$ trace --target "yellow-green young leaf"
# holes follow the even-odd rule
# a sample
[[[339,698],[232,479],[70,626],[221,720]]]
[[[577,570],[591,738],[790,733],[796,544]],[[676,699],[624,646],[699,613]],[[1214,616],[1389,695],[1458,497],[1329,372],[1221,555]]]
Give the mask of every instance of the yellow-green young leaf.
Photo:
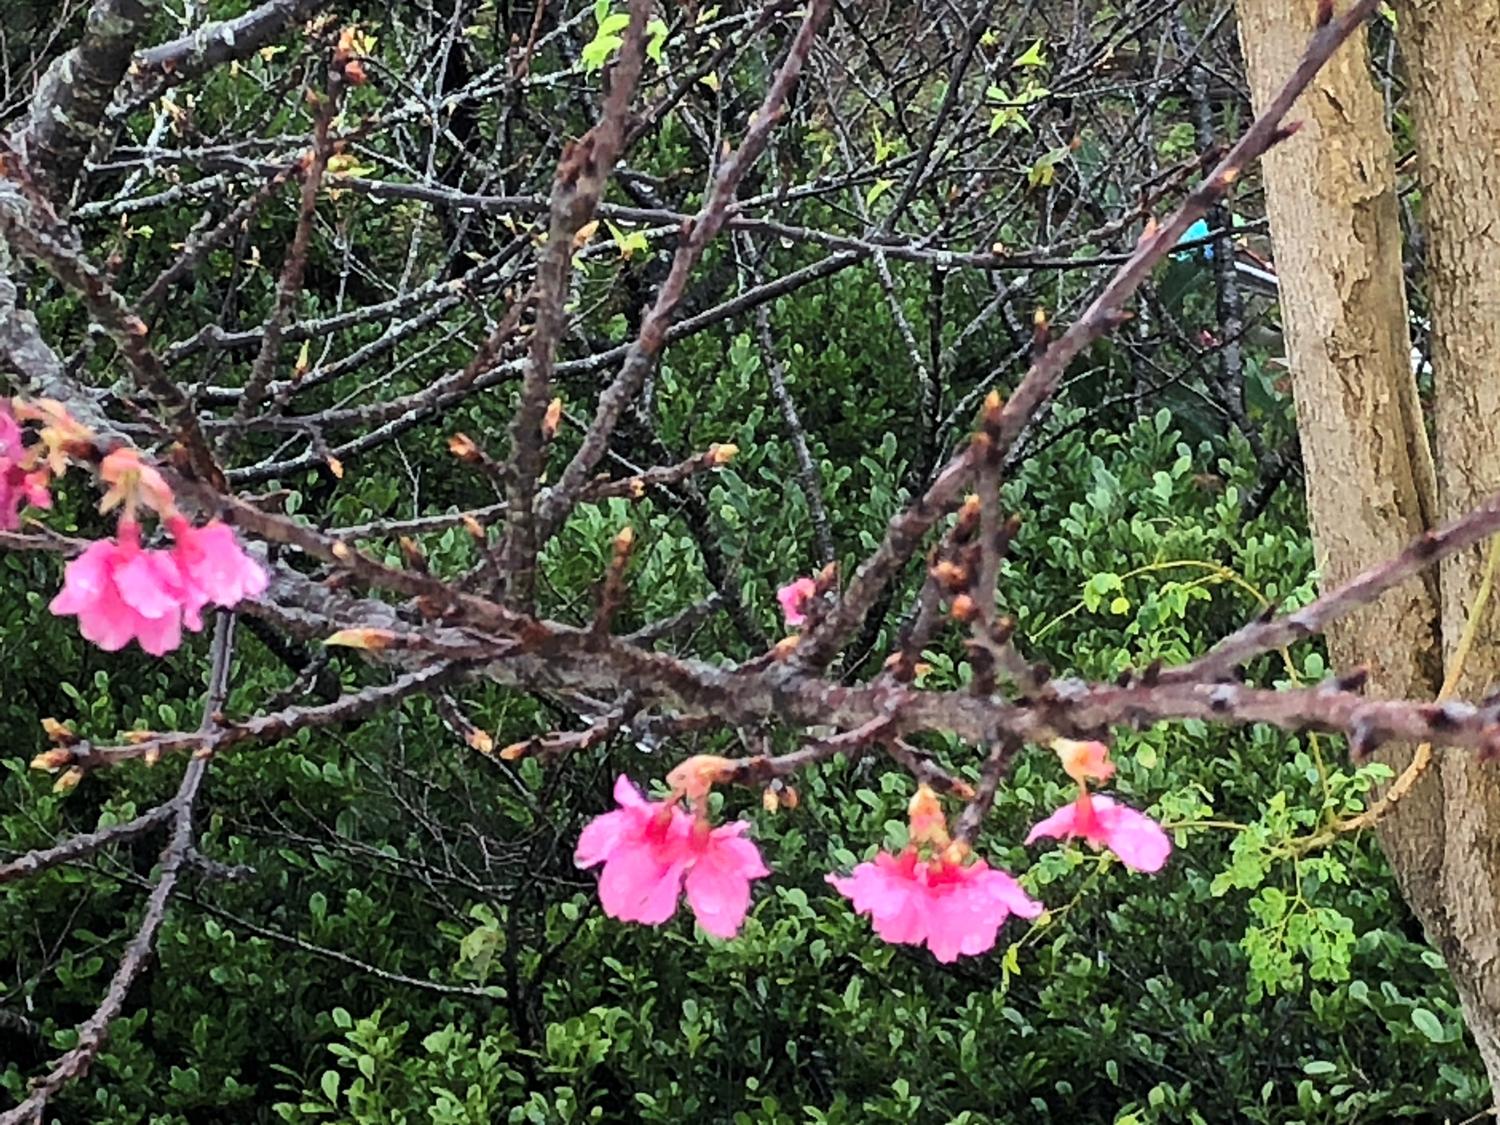
[[[700,83],[704,85],[717,94],[721,87],[721,81],[715,73],[710,72],[699,79]]]
[[[581,61],[584,71],[588,73],[601,69],[609,59],[623,44],[623,39],[617,35],[608,35],[601,33],[583,48],[581,55]]]
[[[662,65],[664,47],[668,37],[668,26],[661,18],[655,18],[648,23],[647,32],[649,37],[646,47],[646,53],[649,58],[658,65]]]
[[[1118,596],[1111,601],[1109,608],[1110,612],[1115,615],[1122,615],[1128,612],[1130,608],[1130,602],[1125,596]]]
[[[628,260],[636,253],[646,253],[649,249],[649,242],[645,234],[639,231],[625,231],[606,219],[606,225],[617,248],[622,258]]]
[[[1014,61],[1013,67],[1043,67],[1047,65],[1047,60],[1042,49],[1042,39],[1037,39],[1030,48]]]
[[[1070,150],[1066,145],[1052,150],[1042,155],[1028,172],[1028,185],[1034,188],[1051,186],[1054,181],[1057,165],[1068,156]]]
[[[876,180],[868,190],[865,197],[866,207],[870,206],[887,191],[894,186],[894,180],[886,178]]]

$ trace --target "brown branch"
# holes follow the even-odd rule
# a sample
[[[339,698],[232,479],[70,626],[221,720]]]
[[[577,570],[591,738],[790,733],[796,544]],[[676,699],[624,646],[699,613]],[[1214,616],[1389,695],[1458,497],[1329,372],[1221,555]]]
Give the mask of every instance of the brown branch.
[[[603,477],[585,486],[580,497],[582,501],[597,501],[612,498],[642,499],[650,488],[666,488],[681,483],[698,474],[720,468],[732,460],[737,451],[735,446],[714,444],[706,451],[673,465],[649,468],[628,477],[615,479]]]
[[[726,155],[720,164],[701,211],[682,227],[682,242],[674,256],[669,273],[612,383],[600,395],[596,413],[580,446],[555,485],[542,497],[540,519],[544,535],[560,526],[577,501],[590,474],[608,450],[609,441],[628,404],[635,399],[668,338],[668,331],[690,276],[705,249],[723,227],[743,176],[764,150],[814,44],[818,30],[831,9],[831,0],[810,0],[807,15],[738,148]]]
[[[565,147],[552,187],[548,239],[538,268],[536,286],[536,316],[528,359],[523,371],[520,399],[510,429],[512,449],[506,532],[500,547],[509,605],[529,612],[533,603],[538,539],[534,505],[544,460],[546,438],[543,431],[558,348],[567,324],[565,308],[572,278],[576,236],[592,218],[624,145],[626,117],[644,63],[646,26],[652,10],[651,0],[631,0],[619,58],[608,74],[609,88],[598,123],[576,143]]]
[[[119,746],[95,747],[83,742],[67,748],[71,753],[66,760],[56,751],[58,765],[92,770],[140,759],[151,760],[174,753],[191,752],[195,758],[209,757],[248,742],[272,743],[302,730],[317,729],[360,720],[414,694],[425,692],[452,681],[461,673],[460,665],[441,661],[400,676],[388,684],[373,685],[347,694],[328,704],[291,707],[239,721],[223,720],[210,728],[192,732],[175,732],[139,737]]]
[[[235,207],[212,229],[189,239],[178,256],[167,266],[141,295],[137,306],[143,311],[149,310],[163,300],[174,284],[191,273],[208,253],[240,232],[243,227],[296,172],[299,165],[289,164],[268,177],[261,187]]]
[[[77,248],[83,244],[80,236],[69,227],[50,219],[38,204],[25,198],[14,182],[0,177],[0,232],[16,250],[34,259],[63,284],[78,293],[90,315],[114,343],[137,385],[168,409],[173,426],[197,478],[220,487],[224,480],[204,437],[193,402],[169,376],[148,340],[149,329],[114,289],[108,276],[87,260]]]
[[[8,138],[10,147],[20,155],[25,174],[59,211],[64,211],[116,88],[125,76],[138,39],[149,28],[160,0],[94,0],[81,41],[54,61],[38,84],[26,116]]]
[[[0,884],[31,876],[58,866],[79,861],[115,844],[129,842],[154,830],[173,816],[173,806],[170,802],[159,806],[126,822],[73,837],[51,847],[32,851],[16,859],[0,865]]]
[[[162,86],[184,82],[226,62],[248,58],[294,23],[308,18],[323,5],[324,0],[267,0],[238,17],[208,23],[181,37],[137,52],[131,68],[131,80],[138,92],[155,96]]]
[[[221,437],[225,450],[244,435],[243,423],[260,408],[275,373],[284,331],[292,316],[295,304],[302,291],[318,200],[327,166],[334,149],[330,134],[332,121],[337,115],[344,87],[343,68],[336,55],[327,70],[327,90],[317,100],[314,112],[312,148],[300,164],[302,182],[299,210],[292,240],[286,253],[278,280],[271,313],[261,327],[262,338],[260,347],[230,424]]]
[[[1160,226],[1149,225],[1133,254],[1069,329],[1034,362],[1001,413],[993,439],[1000,456],[1008,452],[1034,414],[1049,400],[1072,360],[1123,320],[1125,304],[1162,258],[1172,251],[1187,228],[1224,197],[1249,164],[1291,133],[1280,124],[1300,94],[1331,55],[1369,17],[1379,0],[1358,0],[1346,13],[1317,30],[1286,84],[1214,170],[1188,196],[1180,208]],[[879,549],[857,568],[847,591],[820,628],[800,645],[798,659],[816,666],[829,662],[852,634],[934,524],[958,504],[978,465],[969,447],[952,459],[925,494],[913,505],[892,519]]]
[[[1204,656],[1161,673],[1162,682],[1181,683],[1217,678],[1260,653],[1274,651],[1323,631],[1329,623],[1374,600],[1386,591],[1411,578],[1437,562],[1500,532],[1500,492],[1473,510],[1437,529],[1423,533],[1393,558],[1370,567],[1340,587],[1290,614],[1252,622],[1218,643]]]

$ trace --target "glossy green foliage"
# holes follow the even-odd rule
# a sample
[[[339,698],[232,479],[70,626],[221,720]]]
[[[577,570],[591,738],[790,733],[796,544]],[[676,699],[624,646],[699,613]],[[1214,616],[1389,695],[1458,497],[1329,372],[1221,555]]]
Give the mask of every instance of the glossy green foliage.
[[[1345,1121],[1475,1105],[1483,1085],[1440,962],[1424,949],[1370,840],[1346,841],[1297,857],[1292,841],[1357,804],[1375,771],[1347,772],[1339,745],[1185,724],[1120,737],[1116,790],[1173,825],[1179,848],[1163,875],[1143,879],[1079,848],[1021,849],[1030,821],[1067,797],[1062,776],[1047,754],[1022,758],[980,842],[987,857],[1019,873],[1053,911],[1034,928],[1012,921],[995,953],[944,969],[922,952],[880,945],[821,878],[902,840],[909,779],[880,762],[835,763],[799,780],[800,807],[769,817],[734,794],[776,869],[738,942],[712,943],[680,919],[657,931],[606,920],[567,858],[580,818],[600,809],[613,771],[660,777],[666,764],[627,745],[545,775],[531,762],[513,774],[464,750],[423,706],[343,732],[235,755],[216,766],[203,848],[220,861],[254,868],[248,882],[204,884],[168,920],[160,960],[95,1074],[60,1103],[98,1122],[233,1120],[442,1122],[731,1119],[751,1121],[985,1120],[997,1112],[1062,1120]],[[1286,499],[1249,524],[1241,516],[1253,469],[1238,443],[1188,448],[1162,413],[1115,435],[1081,430],[1055,443],[1007,487],[1007,502],[1028,517],[1001,589],[1035,656],[1090,677],[1197,650],[1259,608],[1251,588],[1281,606],[1310,597],[1308,548]],[[10,1050],[9,1087],[89,1009],[112,968],[157,844],[3,889],[5,958],[25,968],[1,998],[9,1009],[39,1012],[48,1046]],[[69,637],[17,583],[4,603],[8,724],[27,738],[35,713],[62,713],[88,734],[185,722],[193,685],[174,678],[200,661],[104,660]],[[110,822],[166,794],[176,767],[118,770],[62,800],[12,762],[5,779],[4,848],[15,852],[65,829]],[[727,480],[716,485],[719,506],[739,513],[748,549],[777,540],[770,498]],[[285,680],[252,640],[236,672],[241,707]],[[472,994],[439,996],[288,945],[292,937],[371,966]],[[926,654],[934,685],[966,679],[962,645],[950,634]],[[1251,669],[1264,682],[1323,674],[1312,649]],[[496,694],[486,724],[503,732],[524,729],[534,705]],[[624,513],[599,510],[569,533],[596,545]],[[662,524],[659,586],[676,584],[674,534]],[[972,776],[974,751],[936,741],[927,748]],[[601,560],[583,555],[554,563],[579,579]],[[50,568],[27,559],[35,589],[47,589]],[[484,838],[487,869],[461,831]]]

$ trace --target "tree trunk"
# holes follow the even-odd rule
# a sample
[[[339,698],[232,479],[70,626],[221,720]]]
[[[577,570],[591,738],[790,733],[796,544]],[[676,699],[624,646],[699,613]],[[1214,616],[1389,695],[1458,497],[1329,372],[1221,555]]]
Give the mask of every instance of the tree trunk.
[[[1316,558],[1324,587],[1339,586],[1375,560],[1389,557],[1431,524],[1436,505],[1434,475],[1411,367],[1391,138],[1384,123],[1383,105],[1369,77],[1365,39],[1353,38],[1313,82],[1290,116],[1303,123],[1299,135],[1269,152],[1262,165],[1306,479]],[[1434,696],[1440,684],[1437,584],[1430,580],[1405,585],[1335,624],[1327,637],[1336,667],[1369,666],[1371,693],[1400,697]],[[1436,944],[1444,929],[1440,890],[1442,791],[1434,769],[1403,800],[1399,816],[1385,820],[1380,835],[1404,894]],[[1314,4],[1271,0],[1239,0],[1240,33],[1257,111],[1279,89],[1314,28]],[[1399,772],[1410,760],[1412,747],[1384,747],[1380,758]]]
[[[1500,187],[1500,0],[1407,0],[1397,5],[1400,46],[1409,76],[1428,251],[1425,282],[1432,314],[1439,514],[1444,520],[1465,512],[1500,485]],[[1446,754],[1441,759],[1441,782],[1445,800],[1443,890],[1451,925],[1443,951],[1495,1089],[1500,1092],[1500,772],[1468,755]],[[1485,549],[1475,548],[1445,561],[1440,571],[1441,633],[1445,663],[1451,661],[1484,570]],[[1486,694],[1500,678],[1500,634],[1492,611],[1479,621],[1456,693],[1466,698]]]
[[[1303,132],[1268,156],[1264,171],[1318,564],[1325,584],[1337,584],[1431,525],[1466,511],[1500,484],[1500,238],[1496,185],[1500,158],[1500,0],[1407,0],[1398,13],[1403,52],[1410,73],[1429,247],[1428,282],[1433,321],[1436,416],[1434,465],[1410,367],[1390,136],[1367,67],[1364,41],[1353,43],[1316,80],[1293,115],[1305,121]],[[1402,892],[1446,960],[1494,1088],[1500,1091],[1500,774],[1464,754],[1443,754],[1379,831]],[[1330,630],[1329,645],[1337,665],[1369,664],[1372,692],[1434,696],[1458,644],[1483,573],[1484,550],[1476,549],[1445,563],[1436,577],[1399,589]],[[1274,91],[1313,28],[1312,0],[1287,6],[1277,0],[1240,0],[1241,34],[1257,105]],[[1484,694],[1500,676],[1500,637],[1485,614],[1456,690],[1461,697]],[[1385,751],[1385,760],[1400,770],[1411,757],[1410,747]]]

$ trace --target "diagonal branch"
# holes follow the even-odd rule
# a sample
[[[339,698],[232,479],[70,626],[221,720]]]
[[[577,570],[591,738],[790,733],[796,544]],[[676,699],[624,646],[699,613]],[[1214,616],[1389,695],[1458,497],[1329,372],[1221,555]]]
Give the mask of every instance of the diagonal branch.
[[[668,331],[690,276],[706,248],[725,224],[741,180],[764,150],[813,47],[819,29],[830,11],[832,0],[810,0],[807,15],[752,121],[739,148],[724,156],[702,208],[694,218],[683,224],[683,241],[675,255],[667,277],[613,381],[600,396],[596,414],[578,450],[555,485],[542,497],[540,521],[545,535],[559,528],[574,506],[589,475],[608,450],[609,441],[627,406],[635,399],[668,338]]]
[[[1127,318],[1123,307],[1156,266],[1176,245],[1189,226],[1226,195],[1248,165],[1293,132],[1281,123],[1304,88],[1345,40],[1357,30],[1374,9],[1379,0],[1359,0],[1348,11],[1319,28],[1282,89],[1207,178],[1189,194],[1180,208],[1161,225],[1149,223],[1134,253],[1068,330],[1036,359],[1002,410],[994,439],[1001,456],[1008,452],[1033,416],[1051,398],[1072,360]],[[798,659],[815,666],[825,665],[841,649],[932,527],[959,504],[979,462],[969,454],[972,446],[954,457],[919,501],[893,518],[883,542],[855,573],[843,597],[817,630],[798,649]]]
[[[208,23],[181,37],[138,51],[131,69],[132,84],[140,94],[155,93],[162,85],[182,83],[226,62],[248,58],[295,22],[309,17],[324,4],[324,0],[267,0],[237,17]]]

